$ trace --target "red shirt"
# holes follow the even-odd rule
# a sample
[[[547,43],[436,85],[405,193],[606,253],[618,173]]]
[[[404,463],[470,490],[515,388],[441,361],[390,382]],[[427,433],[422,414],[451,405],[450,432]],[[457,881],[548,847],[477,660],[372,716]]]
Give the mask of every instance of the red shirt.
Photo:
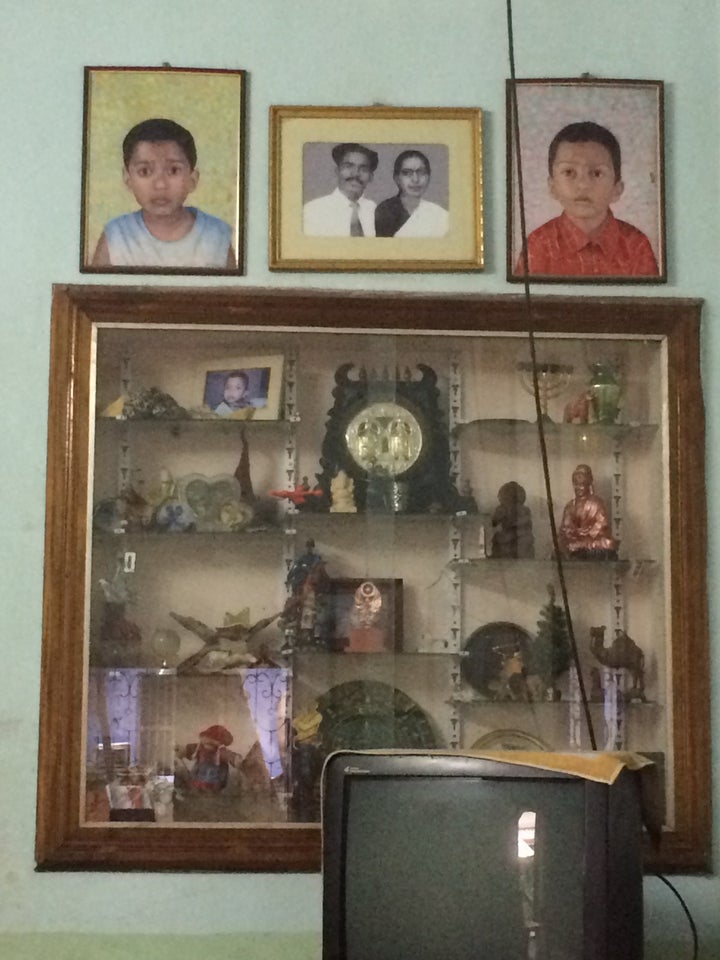
[[[528,237],[529,275],[612,277],[619,276],[657,276],[659,272],[656,259],[646,235],[631,224],[615,218],[609,210],[608,215],[600,230],[591,237],[574,225],[564,213],[537,228]],[[523,264],[520,256],[515,269],[515,275],[523,275]]]

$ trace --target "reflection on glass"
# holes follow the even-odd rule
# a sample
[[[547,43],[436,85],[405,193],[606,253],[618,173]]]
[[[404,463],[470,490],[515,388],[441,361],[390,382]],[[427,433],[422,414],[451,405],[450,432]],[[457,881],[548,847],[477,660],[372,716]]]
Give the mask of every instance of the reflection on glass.
[[[270,662],[224,674],[206,674],[199,685],[197,676],[180,677],[163,661],[163,668],[92,668],[88,686],[85,821],[144,820],[157,822],[282,821],[288,818],[287,697],[287,670]],[[169,657],[175,645],[171,639],[160,644]]]
[[[522,902],[523,919],[527,933],[527,960],[534,960],[538,957],[537,950],[537,940],[539,925],[537,918],[538,901],[536,888],[535,849],[535,839],[536,815],[535,811],[526,810],[521,813],[517,822],[517,851]]]
[[[282,760],[280,746],[280,737],[284,716],[283,705],[287,690],[287,670],[277,667],[248,668],[245,673],[244,686],[249,708],[256,728],[263,757],[270,779],[274,780],[283,774]]]
[[[526,859],[534,856],[535,829],[536,821],[536,815],[534,811],[525,811],[520,816],[518,820],[518,857],[521,859]]]

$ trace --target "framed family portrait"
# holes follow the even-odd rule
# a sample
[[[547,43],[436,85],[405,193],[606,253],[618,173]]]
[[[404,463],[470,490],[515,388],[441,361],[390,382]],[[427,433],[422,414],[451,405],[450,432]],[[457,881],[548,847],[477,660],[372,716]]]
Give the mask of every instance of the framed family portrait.
[[[353,653],[387,653],[401,650],[403,634],[403,580],[399,578],[388,579],[336,578],[330,581],[331,624],[332,628],[331,647],[338,652]]]
[[[667,280],[664,195],[663,88],[662,81],[582,78],[578,79],[523,79],[506,82],[507,164],[507,279],[522,283],[526,277],[540,283],[661,283]],[[524,240],[520,206],[524,211]]]
[[[201,395],[198,399],[204,408],[216,415],[232,419],[276,420],[280,417],[283,371],[283,357],[279,355],[259,356],[224,357],[201,364],[198,369],[198,390]]]
[[[241,70],[117,67],[85,67],[80,255],[80,272],[96,273],[236,275],[243,273],[244,237],[245,72]]]
[[[270,107],[270,268],[275,270],[364,271],[467,271],[483,269],[483,207],[481,110],[473,108],[308,107],[276,106]]]

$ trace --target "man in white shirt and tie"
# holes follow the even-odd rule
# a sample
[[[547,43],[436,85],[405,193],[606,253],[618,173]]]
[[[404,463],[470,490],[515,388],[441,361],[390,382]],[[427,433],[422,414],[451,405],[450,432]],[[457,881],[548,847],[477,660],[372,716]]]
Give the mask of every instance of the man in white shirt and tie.
[[[372,179],[378,164],[378,153],[357,143],[342,143],[335,146],[331,152],[337,171],[337,187],[332,193],[307,202],[303,208],[303,227],[305,235],[333,237],[345,236],[350,237],[375,236],[375,203],[362,195]]]

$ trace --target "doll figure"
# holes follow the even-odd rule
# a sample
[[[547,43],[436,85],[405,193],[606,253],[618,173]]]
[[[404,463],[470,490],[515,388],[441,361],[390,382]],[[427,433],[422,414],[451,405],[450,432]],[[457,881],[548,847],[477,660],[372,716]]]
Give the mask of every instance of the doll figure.
[[[199,742],[187,744],[184,748],[177,749],[179,758],[192,761],[187,785],[194,790],[206,793],[218,793],[226,787],[229,774],[229,766],[239,766],[240,755],[228,749],[233,740],[232,734],[222,725],[214,724],[199,733]]]

